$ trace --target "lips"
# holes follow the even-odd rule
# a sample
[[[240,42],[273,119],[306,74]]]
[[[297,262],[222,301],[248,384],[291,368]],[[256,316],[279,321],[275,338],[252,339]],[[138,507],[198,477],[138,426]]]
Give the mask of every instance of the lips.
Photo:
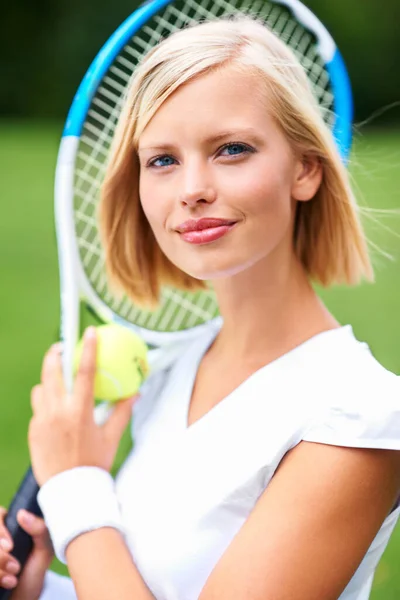
[[[193,245],[206,245],[222,238],[234,228],[237,222],[230,219],[208,218],[201,219],[195,220],[194,219],[186,221],[178,226],[176,229],[183,241]]]
[[[193,220],[195,219],[188,220],[176,227],[176,231],[180,233],[184,233],[200,231],[207,229],[215,228],[219,227],[230,226],[236,223],[236,221],[228,219],[210,218],[202,218],[204,219]]]

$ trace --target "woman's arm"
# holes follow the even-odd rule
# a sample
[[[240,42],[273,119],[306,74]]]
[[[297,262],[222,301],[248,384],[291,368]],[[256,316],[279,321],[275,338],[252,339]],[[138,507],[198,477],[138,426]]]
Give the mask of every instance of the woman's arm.
[[[248,519],[212,572],[200,596],[200,600],[229,600],[234,597],[249,600],[337,600],[357,568],[394,503],[400,489],[400,453],[386,450],[354,449],[303,442],[287,455]],[[66,553],[69,568],[80,600],[108,600],[115,597],[121,600],[155,600],[142,579],[119,532],[110,528],[102,528],[79,536],[69,544]]]
[[[33,416],[30,423],[28,437],[34,474],[40,486],[38,500],[48,525],[57,556],[62,560],[66,559],[79,600],[109,600],[114,597],[120,600],[154,600],[141,578],[119,531],[122,527],[117,499],[114,492],[112,479],[108,472],[112,465],[120,439],[131,417],[133,398],[117,405],[107,422],[101,426],[96,423],[93,414],[93,395],[96,366],[96,337],[94,328],[89,328],[86,333],[82,355],[72,394],[67,394],[63,381],[61,359],[58,345],[53,346],[46,355],[42,367],[41,383],[32,390],[32,400]]]
[[[111,528],[102,528],[81,535],[73,540],[68,546],[66,552],[67,563],[79,600],[109,600],[115,598],[119,600],[154,600],[154,597],[143,580],[136,567],[120,533],[116,530]]]
[[[221,600],[235,598],[251,600],[336,600],[349,581],[394,503],[400,487],[400,452],[346,448],[303,441],[287,455],[248,519],[214,569],[200,596],[200,600]],[[100,428],[93,419],[93,388],[95,372],[96,338],[89,328],[73,393],[68,395],[63,386],[61,362],[57,346],[46,355],[42,371],[42,382],[32,393],[33,416],[29,430],[29,441],[33,470],[41,489],[39,494],[46,521],[53,521],[60,557],[66,547],[67,562],[80,600],[110,600],[152,600],[152,595],[141,578],[122,538],[113,524],[119,521],[118,510],[107,473],[111,466],[122,434],[131,416],[131,402],[125,402],[116,407],[108,422]],[[108,508],[104,513],[95,510],[96,501],[104,496]],[[88,479],[87,471],[96,472],[94,479]]]
[[[201,593],[199,600],[227,600],[234,597],[249,600],[337,600],[358,567],[384,520],[393,506],[400,489],[400,452],[349,448],[302,442],[288,453],[248,519],[214,569]]]

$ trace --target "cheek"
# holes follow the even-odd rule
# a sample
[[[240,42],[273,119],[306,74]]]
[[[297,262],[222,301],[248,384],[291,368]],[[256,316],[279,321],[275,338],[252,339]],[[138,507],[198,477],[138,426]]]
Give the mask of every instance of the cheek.
[[[270,225],[276,225],[281,221],[285,222],[289,220],[292,212],[291,189],[287,171],[283,170],[281,166],[265,165],[261,165],[257,170],[253,170],[246,173],[241,172],[237,178],[234,177],[229,180],[230,197],[237,200],[237,206],[242,206],[245,214],[248,218],[254,217],[259,222],[263,221],[263,227],[265,227],[265,219],[267,219]]]
[[[139,186],[139,195],[142,208],[159,247],[164,254],[174,263],[173,251],[174,253],[174,245],[171,245],[171,237],[168,233],[167,223],[169,218],[171,208],[170,203],[166,197],[164,186],[159,189],[153,183],[149,182],[144,179]]]
[[[163,214],[165,210],[165,204],[163,201],[163,197],[153,184],[152,186],[146,178],[140,179],[139,188],[139,197],[143,211],[152,229],[155,233],[159,230],[161,225],[165,220],[165,215]]]

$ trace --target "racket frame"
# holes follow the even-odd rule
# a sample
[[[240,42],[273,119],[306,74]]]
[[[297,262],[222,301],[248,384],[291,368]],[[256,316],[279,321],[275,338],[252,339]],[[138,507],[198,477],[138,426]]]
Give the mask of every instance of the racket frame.
[[[77,152],[83,125],[93,97],[103,77],[118,54],[134,35],[150,18],[175,0],[153,0],[141,6],[122,23],[100,50],[87,71],[74,97],[64,128],[57,161],[55,184],[55,216],[59,257],[61,300],[61,337],[64,341],[63,366],[67,389],[72,389],[74,348],[79,335],[81,302],[88,304],[104,322],[115,322],[134,329],[149,345],[157,347],[149,352],[150,366],[156,370],[174,362],[184,349],[185,344],[190,342],[205,329],[211,326],[221,326],[221,317],[187,330],[167,333],[153,332],[135,325],[117,316],[96,294],[85,275],[80,259],[73,215],[74,193],[74,172]],[[331,35],[314,14],[298,0],[268,0],[290,10],[299,22],[315,35],[321,56],[329,73],[334,96],[335,119],[333,133],[344,161],[346,161],[350,150],[353,112],[351,86],[344,62]],[[12,503],[6,522],[16,542],[14,554],[24,563],[32,545],[32,540],[22,532],[16,521],[16,514],[19,508],[28,508],[40,516],[40,508],[35,504],[38,488],[30,468]],[[11,590],[0,589],[0,600],[4,600],[12,594]]]
[[[334,110],[336,117],[333,134],[337,142],[343,158],[347,158],[351,143],[352,135],[353,103],[351,85],[344,61],[331,34],[311,10],[298,0],[268,0],[272,3],[284,6],[290,10],[300,23],[315,35],[320,54],[324,61],[330,76],[334,95]],[[83,124],[92,99],[101,81],[111,64],[122,49],[142,26],[146,22],[159,11],[175,1],[173,0],[153,0],[144,4],[127,18],[110,37],[100,50],[89,67],[75,95],[68,114],[63,133],[63,137],[72,136],[80,137]]]
[[[209,322],[190,329],[177,332],[154,332],[135,325],[116,315],[97,295],[87,278],[81,264],[73,217],[74,187],[74,167],[82,128],[93,97],[104,76],[116,57],[135,34],[150,18],[175,0],[154,0],[144,4],[126,19],[111,36],[98,53],[88,69],[77,91],[68,114],[62,137],[56,168],[55,191],[55,213],[60,273],[61,299],[61,338],[64,342],[63,355],[63,366],[67,388],[72,389],[74,349],[79,335],[80,302],[87,302],[103,321],[118,323],[132,329],[150,345],[159,347],[170,346],[176,347],[178,352],[182,343],[190,341],[208,327]],[[287,7],[294,15],[299,22],[315,35],[320,52],[330,76],[334,97],[335,122],[333,132],[343,159],[347,159],[351,141],[351,125],[353,112],[351,86],[344,62],[331,35],[315,15],[298,0],[271,0],[275,3]],[[211,320],[218,325],[220,318]]]

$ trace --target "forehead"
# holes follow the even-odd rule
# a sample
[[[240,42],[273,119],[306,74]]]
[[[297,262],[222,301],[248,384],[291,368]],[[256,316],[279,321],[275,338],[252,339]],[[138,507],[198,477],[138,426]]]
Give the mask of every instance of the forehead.
[[[253,127],[257,129],[271,128],[276,127],[269,110],[269,103],[267,87],[259,74],[252,72],[247,73],[231,68],[224,68],[200,76],[182,86],[164,102],[147,125],[139,139],[139,147],[147,146],[157,141],[161,135],[171,137],[190,135],[192,137],[197,134],[202,135],[218,128],[227,130],[237,128]]]

